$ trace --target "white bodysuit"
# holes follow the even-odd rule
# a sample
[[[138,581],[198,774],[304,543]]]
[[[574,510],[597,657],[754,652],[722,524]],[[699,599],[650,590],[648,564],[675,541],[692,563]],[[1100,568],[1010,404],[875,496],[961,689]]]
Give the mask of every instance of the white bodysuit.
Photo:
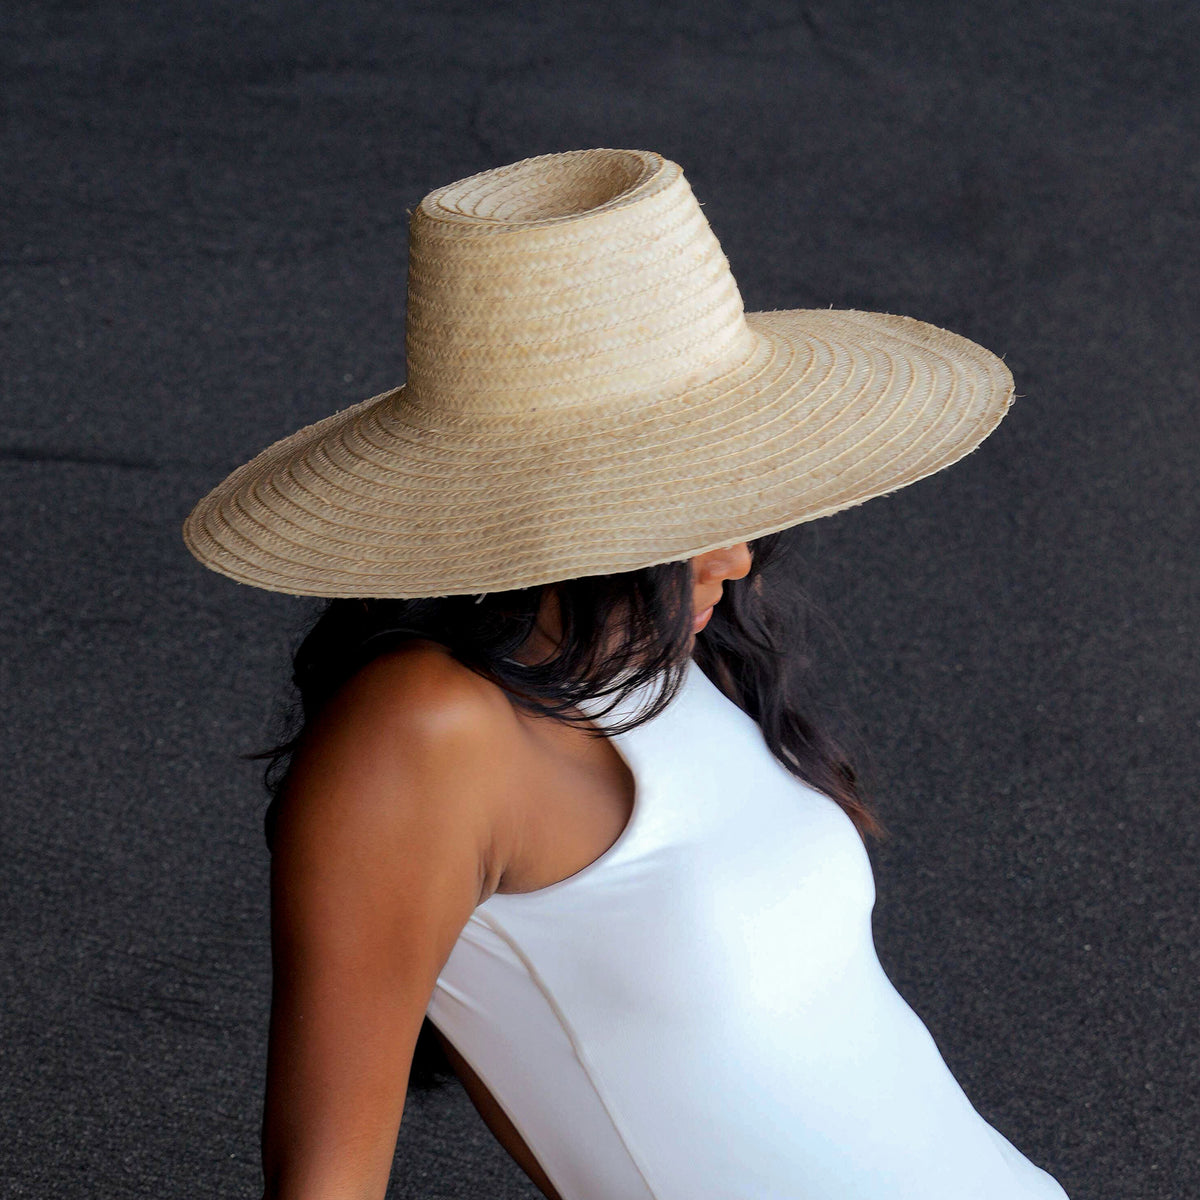
[[[757,725],[690,662],[681,691],[658,717],[611,740],[630,767],[636,786],[633,814],[617,841],[597,860],[565,880],[530,893],[494,894],[474,910],[437,981],[427,1014],[478,1073],[565,1200],[1066,1200],[1062,1188],[978,1115],[950,1072],[927,1030],[882,971],[872,940],[873,875],[864,845],[849,818],[833,801],[800,782],[770,752]],[[603,722],[634,712],[647,694],[639,691]],[[580,705],[594,720],[602,703]]]

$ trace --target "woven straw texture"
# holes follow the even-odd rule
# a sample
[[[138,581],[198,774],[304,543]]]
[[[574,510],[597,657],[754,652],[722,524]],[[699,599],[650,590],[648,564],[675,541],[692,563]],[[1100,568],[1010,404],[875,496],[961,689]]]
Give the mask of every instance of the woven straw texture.
[[[428,194],[411,217],[406,331],[407,382],[282,438],[235,471],[199,502],[183,525],[184,542],[201,563],[243,583],[302,596],[422,597],[501,590],[676,561],[845,509],[935,473],[974,449],[999,423],[1013,398],[1013,377],[1000,358],[958,334],[900,315],[829,309],[746,313],[727,261],[679,166],[650,151],[598,149],[537,156],[447,185]]]

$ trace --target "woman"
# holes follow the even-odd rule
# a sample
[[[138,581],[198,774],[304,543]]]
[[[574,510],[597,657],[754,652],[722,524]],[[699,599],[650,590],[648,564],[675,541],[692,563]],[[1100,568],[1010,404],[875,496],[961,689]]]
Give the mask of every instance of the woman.
[[[841,754],[796,709],[783,601],[766,570],[781,531],[911,483],[974,449],[1012,401],[1012,377],[995,355],[948,331],[889,314],[803,310],[745,314],[727,263],[678,166],[649,151],[589,150],[532,158],[437,189],[412,214],[404,386],[291,434],[233,473],[198,505],[184,526],[187,545],[204,564],[257,587],[332,598],[295,660],[305,719],[271,809],[273,990],[263,1142],[268,1197],[383,1196],[415,1049],[427,1019],[487,1123],[548,1198],[1062,1200],[1062,1189],[975,1113],[920,1022],[883,976],[870,937],[874,887],[862,836],[878,829]]]

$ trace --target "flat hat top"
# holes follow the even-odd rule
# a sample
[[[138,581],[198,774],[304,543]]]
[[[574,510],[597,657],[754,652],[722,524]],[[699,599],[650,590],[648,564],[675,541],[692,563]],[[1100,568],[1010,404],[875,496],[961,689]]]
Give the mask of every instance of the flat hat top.
[[[587,150],[527,159],[434,190],[412,214],[406,326],[407,382],[281,439],[227,477],[198,504],[184,524],[184,541],[202,563],[244,583],[297,595],[417,597],[495,591],[679,560],[844,509],[940,470],[976,447],[1002,418],[1012,398],[1013,377],[998,357],[961,336],[904,316],[848,310],[786,310],[747,314],[726,260],[679,166],[649,151]]]

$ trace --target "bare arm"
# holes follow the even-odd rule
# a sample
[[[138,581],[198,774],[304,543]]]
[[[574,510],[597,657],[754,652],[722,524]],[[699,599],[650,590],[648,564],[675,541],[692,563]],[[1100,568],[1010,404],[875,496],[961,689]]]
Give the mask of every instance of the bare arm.
[[[385,1193],[404,1104],[413,1049],[436,979],[473,907],[494,889],[499,873],[493,802],[507,763],[496,701],[433,650],[414,648],[369,664],[336,696],[309,731],[293,764],[277,824],[271,869],[273,985],[262,1139],[265,1195],[270,1200],[381,1200]]]

